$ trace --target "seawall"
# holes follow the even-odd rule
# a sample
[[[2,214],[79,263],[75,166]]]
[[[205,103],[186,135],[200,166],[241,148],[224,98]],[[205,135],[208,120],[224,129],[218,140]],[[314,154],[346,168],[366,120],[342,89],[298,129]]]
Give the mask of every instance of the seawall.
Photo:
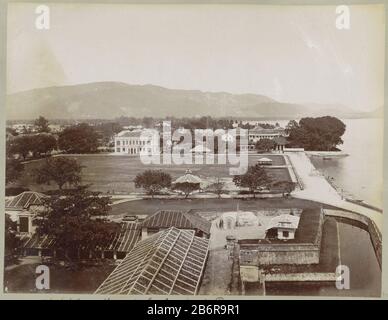
[[[381,270],[382,266],[382,237],[381,233],[376,225],[373,220],[363,215],[357,213],[351,212],[347,212],[340,210],[323,209],[326,216],[328,216],[356,221],[364,225],[370,236],[372,244],[374,248],[379,265]]]

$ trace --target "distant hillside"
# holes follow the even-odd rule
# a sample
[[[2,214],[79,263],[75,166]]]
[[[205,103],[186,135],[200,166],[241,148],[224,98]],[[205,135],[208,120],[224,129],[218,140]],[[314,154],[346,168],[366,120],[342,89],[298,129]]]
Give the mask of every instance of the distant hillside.
[[[266,118],[296,118],[308,116],[331,115],[339,117],[359,117],[361,116],[344,107],[313,105],[304,105],[281,103],[263,95],[251,94],[233,94],[222,92],[205,92],[193,90],[175,90],[152,85],[132,85],[115,82],[100,82],[69,86],[41,88],[13,94],[7,97],[7,120],[14,120],[22,119],[30,120],[42,115],[50,119],[110,119],[121,116],[127,116],[142,117],[146,116],[159,117],[169,116],[182,117],[188,117],[208,115],[214,117],[234,117],[239,118],[243,117]]]

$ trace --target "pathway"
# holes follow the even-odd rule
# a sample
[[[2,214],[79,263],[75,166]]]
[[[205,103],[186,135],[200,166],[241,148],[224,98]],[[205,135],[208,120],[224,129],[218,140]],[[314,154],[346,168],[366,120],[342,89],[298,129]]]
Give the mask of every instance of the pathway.
[[[346,210],[358,213],[367,217],[374,221],[380,232],[382,231],[382,221],[383,215],[378,211],[364,207],[360,205],[346,201],[328,182],[325,178],[313,165],[305,152],[286,152],[291,163],[298,177],[302,180],[303,186],[303,190],[297,190],[293,192],[293,197],[315,201],[330,205]]]

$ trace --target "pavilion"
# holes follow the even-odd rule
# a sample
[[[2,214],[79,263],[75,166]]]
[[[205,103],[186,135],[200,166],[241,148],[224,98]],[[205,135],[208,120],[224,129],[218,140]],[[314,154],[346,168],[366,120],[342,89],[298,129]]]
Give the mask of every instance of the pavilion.
[[[174,184],[179,183],[187,183],[200,184],[203,182],[201,178],[195,175],[193,175],[191,170],[189,169],[187,169],[184,175],[178,178],[174,181]]]
[[[273,162],[271,159],[264,157],[259,159],[257,160],[259,161],[257,161],[259,165],[272,165],[272,161]]]

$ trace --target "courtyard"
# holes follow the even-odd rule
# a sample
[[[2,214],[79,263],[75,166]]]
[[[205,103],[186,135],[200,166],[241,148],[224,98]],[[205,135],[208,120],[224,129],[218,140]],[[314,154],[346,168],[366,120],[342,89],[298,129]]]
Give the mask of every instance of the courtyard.
[[[213,198],[209,199],[205,198],[201,199],[196,198],[194,199],[149,199],[131,200],[125,201],[112,205],[111,215],[115,216],[128,214],[131,215],[143,214],[148,215],[152,214],[159,210],[186,210],[190,209],[194,211],[202,211],[218,213],[229,211],[242,210],[247,211],[276,208],[280,209],[297,208],[303,209],[308,208],[322,208],[322,203],[301,199],[287,198],[275,198],[253,199],[234,199],[230,198],[226,199],[221,199]],[[334,208],[334,207],[323,205],[323,208]]]

